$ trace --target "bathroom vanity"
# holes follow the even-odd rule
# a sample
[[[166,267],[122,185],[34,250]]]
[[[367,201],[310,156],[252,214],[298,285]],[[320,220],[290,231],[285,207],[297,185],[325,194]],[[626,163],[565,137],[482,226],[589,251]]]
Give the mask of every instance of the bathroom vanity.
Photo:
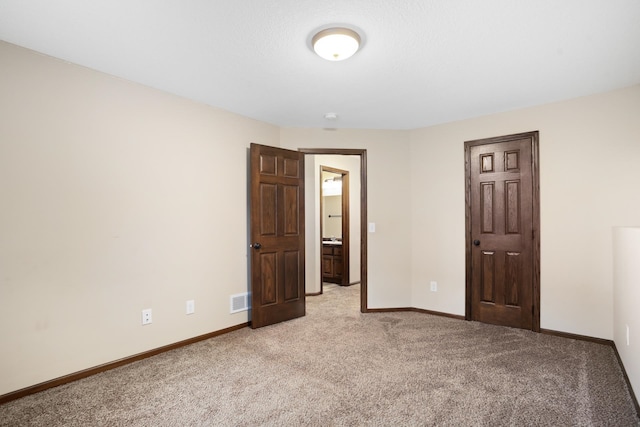
[[[322,262],[323,280],[324,282],[335,283],[340,285],[344,285],[343,280],[343,252],[342,241],[327,240],[323,240],[322,249]]]

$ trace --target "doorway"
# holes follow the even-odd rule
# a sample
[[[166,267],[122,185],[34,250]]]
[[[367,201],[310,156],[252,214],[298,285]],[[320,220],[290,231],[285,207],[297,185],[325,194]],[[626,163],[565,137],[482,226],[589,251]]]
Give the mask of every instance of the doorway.
[[[355,158],[359,171],[356,175],[360,180],[359,191],[355,190],[351,192],[350,217],[359,219],[355,232],[353,225],[350,229],[350,235],[358,235],[350,240],[350,265],[358,264],[355,271],[359,272],[360,292],[360,312],[368,312],[367,303],[367,182],[367,163],[366,150],[358,149],[308,149],[302,148],[298,150],[305,155],[305,159],[311,159],[321,155],[346,156],[351,156]],[[319,281],[318,289],[315,293],[319,292],[322,281],[321,276],[320,259],[321,239],[319,229],[316,224],[317,233],[316,246],[307,251],[310,258],[316,252],[319,267],[317,275],[310,276],[312,281]],[[355,207],[353,203],[353,198],[357,199],[357,204],[360,212],[355,212]],[[309,204],[319,202],[319,199],[305,199]],[[318,173],[319,169],[314,169],[314,173]],[[352,274],[355,269],[351,268]],[[311,236],[307,236],[310,241]],[[313,163],[307,160],[308,163]]]
[[[465,142],[466,208],[466,319],[536,331],[540,331],[540,240],[538,131]]]
[[[320,294],[323,293],[325,283],[332,283],[342,286],[347,286],[351,284],[350,269],[350,232],[349,171],[327,166],[320,164],[320,188],[319,195],[320,217],[319,225],[320,229],[320,255],[321,269]]]

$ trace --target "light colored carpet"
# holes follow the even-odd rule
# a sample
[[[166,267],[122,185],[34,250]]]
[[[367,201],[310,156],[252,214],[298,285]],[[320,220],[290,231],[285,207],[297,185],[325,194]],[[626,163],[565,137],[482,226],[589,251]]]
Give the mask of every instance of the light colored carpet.
[[[518,330],[410,312],[359,314],[359,286],[325,288],[325,295],[307,298],[307,317],[257,330],[247,328],[160,355],[0,406],[0,426],[319,426],[401,425],[452,426],[636,426],[640,424],[612,349],[607,346]]]

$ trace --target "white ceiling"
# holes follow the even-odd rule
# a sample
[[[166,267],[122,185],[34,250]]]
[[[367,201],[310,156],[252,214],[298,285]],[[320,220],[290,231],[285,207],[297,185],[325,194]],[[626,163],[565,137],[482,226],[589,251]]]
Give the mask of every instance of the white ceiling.
[[[0,39],[62,59],[247,116],[285,127],[305,127],[410,129],[597,93],[640,83],[640,0],[186,0],[0,0]],[[327,62],[314,55],[308,42],[315,31],[331,24],[346,24],[361,31],[365,43],[355,56],[343,62]],[[323,118],[326,112],[336,112],[339,120],[330,122]]]

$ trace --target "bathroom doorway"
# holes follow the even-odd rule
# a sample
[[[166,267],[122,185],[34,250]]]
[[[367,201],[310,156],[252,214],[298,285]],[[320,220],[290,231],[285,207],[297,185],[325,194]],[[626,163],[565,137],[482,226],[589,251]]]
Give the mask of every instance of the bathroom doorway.
[[[348,172],[349,214],[349,232],[347,238],[349,242],[349,248],[348,285],[360,284],[361,303],[360,312],[367,312],[367,239],[366,226],[367,222],[366,195],[366,150],[352,149],[299,149],[305,156],[305,200],[306,212],[305,216],[306,238],[305,248],[306,270],[306,296],[319,295],[322,291],[322,247],[320,199],[320,189],[321,185],[320,166],[324,166]],[[343,247],[345,245],[343,233]]]
[[[320,165],[320,178],[321,182],[319,195],[320,211],[320,219],[319,223],[321,240],[320,256],[322,276],[320,293],[324,292],[324,287],[329,283],[345,286],[350,285],[350,259],[349,255],[350,239],[349,171],[328,166]]]

